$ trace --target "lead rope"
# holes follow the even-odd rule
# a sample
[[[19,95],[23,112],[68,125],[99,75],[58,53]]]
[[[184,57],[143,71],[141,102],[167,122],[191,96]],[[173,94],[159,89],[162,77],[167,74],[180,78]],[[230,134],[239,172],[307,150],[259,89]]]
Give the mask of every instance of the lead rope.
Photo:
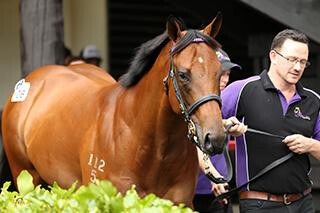
[[[203,159],[205,166],[204,171],[207,178],[211,181],[217,184],[226,183],[230,182],[232,178],[233,174],[233,169],[231,160],[227,147],[227,141],[226,140],[225,145],[223,151],[224,157],[226,161],[227,169],[227,176],[226,178],[222,177],[215,177],[210,171],[210,164],[209,155],[203,152]],[[233,125],[226,125],[225,129],[227,134],[228,131]],[[227,140],[229,138],[225,139]]]
[[[214,204],[220,200],[231,196],[245,186],[251,182],[257,179],[274,168],[280,165],[288,160],[296,154],[292,152],[290,152],[290,153],[276,160],[268,165],[259,172],[245,183],[231,190],[216,197],[212,202],[210,206],[210,209],[212,209]],[[248,128],[247,131],[252,133],[265,135],[267,136],[279,138],[283,140],[285,137],[258,130],[250,128]]]

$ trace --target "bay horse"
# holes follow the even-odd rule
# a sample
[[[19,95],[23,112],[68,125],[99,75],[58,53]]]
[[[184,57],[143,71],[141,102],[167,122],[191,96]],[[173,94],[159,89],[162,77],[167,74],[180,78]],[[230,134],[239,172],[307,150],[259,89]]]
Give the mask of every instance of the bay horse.
[[[219,95],[219,80],[221,73],[221,66],[214,51],[221,45],[214,39],[220,29],[222,17],[219,13],[212,22],[202,30],[186,30],[181,22],[172,16],[167,21],[165,32],[140,46],[127,72],[118,82],[101,68],[87,64],[80,64],[68,66],[49,65],[38,68],[29,74],[20,85],[28,83],[30,87],[24,100],[17,101],[10,97],[4,109],[2,126],[4,146],[14,181],[22,170],[28,170],[33,176],[34,184],[52,184],[55,180],[61,187],[68,188],[75,180],[80,185],[102,179],[110,180],[122,194],[134,184],[140,197],[152,192],[160,197],[169,199],[176,203],[184,203],[191,208],[198,171],[198,161],[196,147],[190,140],[205,152],[209,154],[222,152],[226,135],[220,109],[221,101]]]

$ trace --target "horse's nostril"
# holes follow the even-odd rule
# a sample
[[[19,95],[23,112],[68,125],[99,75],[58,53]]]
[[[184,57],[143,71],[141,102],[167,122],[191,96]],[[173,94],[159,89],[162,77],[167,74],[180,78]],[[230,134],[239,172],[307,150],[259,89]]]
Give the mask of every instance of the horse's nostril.
[[[204,142],[204,146],[207,151],[211,152],[213,151],[213,147],[214,139],[213,135],[209,133],[208,132],[205,136]]]
[[[220,137],[221,136],[217,136],[211,133],[207,133],[205,136],[204,141],[204,147],[207,152],[213,154],[218,154],[222,152],[223,150],[223,144],[224,146],[223,140],[224,142],[225,137],[224,135]]]

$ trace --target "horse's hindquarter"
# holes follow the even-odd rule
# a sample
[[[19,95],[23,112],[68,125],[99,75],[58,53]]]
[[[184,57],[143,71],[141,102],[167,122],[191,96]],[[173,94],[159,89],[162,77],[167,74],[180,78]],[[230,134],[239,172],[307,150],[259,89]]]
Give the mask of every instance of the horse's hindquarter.
[[[96,76],[87,77],[84,73],[78,73],[61,66],[49,66],[40,69],[34,72],[25,79],[31,84],[29,93],[25,102],[19,103],[12,103],[13,110],[19,114],[19,119],[22,124],[18,130],[24,141],[29,159],[43,180],[49,183],[56,181],[63,187],[68,187],[75,179],[82,183],[79,151],[94,141],[95,137],[97,119],[100,108],[102,102],[100,93],[116,81],[112,80],[105,80]],[[93,69],[88,71],[96,72]]]

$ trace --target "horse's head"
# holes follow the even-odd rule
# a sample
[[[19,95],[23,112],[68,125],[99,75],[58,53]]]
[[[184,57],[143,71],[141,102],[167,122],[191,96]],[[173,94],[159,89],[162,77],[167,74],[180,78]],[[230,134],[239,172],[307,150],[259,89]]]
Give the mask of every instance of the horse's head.
[[[214,39],[220,29],[222,17],[219,13],[216,18],[206,27],[202,31],[194,30],[184,31],[181,22],[174,17],[170,17],[167,22],[167,32],[169,37],[172,41],[173,45],[170,51],[170,67],[168,75],[164,80],[169,94],[169,101],[174,112],[178,114],[183,114],[184,118],[188,124],[189,137],[205,152],[209,154],[222,152],[225,139],[225,131],[222,122],[222,118],[220,109],[221,105],[221,100],[219,96],[220,91],[219,86],[219,80],[221,73],[220,64],[215,52],[220,45]],[[167,82],[168,78],[173,79],[169,85]]]

